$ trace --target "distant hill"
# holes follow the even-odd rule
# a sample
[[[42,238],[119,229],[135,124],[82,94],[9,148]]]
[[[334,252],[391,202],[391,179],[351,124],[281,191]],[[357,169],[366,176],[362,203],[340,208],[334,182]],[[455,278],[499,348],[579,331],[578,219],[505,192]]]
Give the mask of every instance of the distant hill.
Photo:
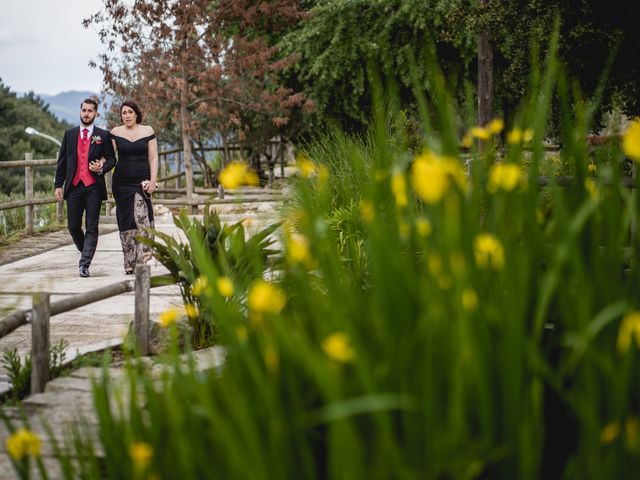
[[[89,97],[100,97],[98,93],[87,91],[68,91],[53,95],[36,94],[49,105],[49,111],[59,119],[65,121],[70,124],[75,126],[79,121],[79,113],[82,100]],[[109,96],[105,104],[100,104],[99,112],[104,116],[111,100]],[[100,126],[105,126],[105,122],[102,115],[96,123]]]

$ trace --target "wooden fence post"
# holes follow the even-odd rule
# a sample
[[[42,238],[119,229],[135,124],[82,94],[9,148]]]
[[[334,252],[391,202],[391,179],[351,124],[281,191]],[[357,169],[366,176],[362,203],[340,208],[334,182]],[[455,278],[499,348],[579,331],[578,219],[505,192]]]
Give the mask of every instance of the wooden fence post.
[[[181,172],[182,157],[183,153],[182,151],[177,154],[176,165],[175,173],[178,174]],[[178,175],[175,180],[175,188],[178,189],[180,188],[180,176]]]
[[[62,223],[64,219],[64,201],[59,201],[61,202],[56,202],[56,219],[58,224]]]
[[[106,174],[106,179],[105,177],[107,192],[110,192],[112,189],[112,173],[110,172]],[[105,204],[105,213],[106,217],[111,215],[112,204],[110,201],[106,201]]]
[[[50,297],[49,293],[40,292],[33,294],[32,299],[33,303],[32,316],[32,349],[31,354],[32,362],[31,385],[31,394],[39,393],[43,392],[46,384],[50,378],[49,349],[49,329],[50,307]]]
[[[285,177],[285,150],[288,146],[281,140],[279,152],[280,168],[281,178],[284,179]]]
[[[63,200],[59,202],[56,202],[56,220],[57,224],[61,224],[64,220],[64,200]],[[58,159],[60,154],[60,150],[59,149],[56,153],[56,159]]]
[[[169,156],[165,154],[164,168],[162,176],[165,178],[170,175],[169,174]],[[166,189],[167,187],[167,180],[164,180],[162,188]]]
[[[34,178],[33,171],[33,167],[28,164],[25,168],[25,200],[32,200],[33,196],[33,182]],[[29,235],[33,234],[33,223],[34,205],[29,205],[25,207],[25,224],[27,232]],[[29,161],[33,160],[33,154],[28,152],[29,153],[25,153],[25,161]]]
[[[150,287],[150,266],[146,264],[138,264],[135,268],[135,302],[134,329],[137,345],[141,355],[146,356],[149,352],[149,328],[150,324],[149,319]]]

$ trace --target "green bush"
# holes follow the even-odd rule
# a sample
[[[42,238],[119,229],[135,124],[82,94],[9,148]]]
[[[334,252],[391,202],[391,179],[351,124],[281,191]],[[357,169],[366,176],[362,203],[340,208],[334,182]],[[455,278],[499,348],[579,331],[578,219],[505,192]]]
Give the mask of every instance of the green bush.
[[[153,230],[153,235],[159,239],[141,237],[137,239],[153,248],[154,255],[169,271],[173,281],[179,284],[193,332],[194,346],[198,347],[213,344],[217,332],[216,317],[213,311],[200,301],[199,294],[193,291],[193,284],[206,277],[201,278],[201,269],[195,260],[196,242],[212,260],[219,275],[230,275],[235,282],[245,286],[257,278],[261,277],[267,267],[267,258],[278,252],[269,248],[274,242],[269,236],[278,228],[279,224],[274,224],[247,238],[242,221],[231,225],[222,225],[216,211],[205,207],[202,223],[196,218],[190,218],[183,209],[178,216],[173,217],[175,225],[184,233],[191,244],[182,242],[165,233]]]
[[[9,381],[11,384],[11,390],[8,395],[10,400],[15,401],[22,399],[30,394],[30,380],[32,369],[32,361],[30,353],[23,360],[18,353],[16,348],[3,350],[0,359],[0,363],[7,372]],[[63,339],[51,347],[49,353],[49,361],[51,378],[55,378],[60,375],[68,347],[68,342]]]
[[[26,225],[25,215],[26,217],[25,207],[21,207],[4,210],[0,210],[0,244],[9,243],[13,235],[20,234],[25,231]],[[38,232],[47,231],[58,228],[57,215],[57,207],[55,203],[39,205],[34,206],[34,231]],[[25,196],[19,196],[4,198],[0,193],[0,202],[7,201],[21,200]]]

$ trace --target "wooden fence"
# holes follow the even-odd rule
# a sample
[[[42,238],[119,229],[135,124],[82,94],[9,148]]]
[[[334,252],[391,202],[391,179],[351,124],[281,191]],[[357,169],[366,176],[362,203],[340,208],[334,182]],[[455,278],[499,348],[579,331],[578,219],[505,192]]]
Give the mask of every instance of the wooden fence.
[[[246,197],[247,192],[263,195],[280,195],[282,192],[257,189],[251,191],[243,189],[243,199],[233,197],[233,192],[226,192],[221,188],[195,188],[194,193],[216,198],[204,201],[201,197],[186,197],[186,188],[180,188],[180,180],[186,173],[182,171],[158,178],[158,183],[163,186],[157,191],[157,195],[181,195],[183,198],[157,198],[158,202],[165,205],[190,207],[193,214],[197,212],[197,207],[206,203],[226,204],[244,202],[256,200],[256,197]],[[25,160],[5,161],[0,163],[0,169],[9,168],[24,168],[25,176],[25,199],[8,202],[0,203],[0,211],[25,207],[25,225],[27,233],[31,235],[34,231],[34,206],[39,205],[56,204],[56,219],[58,223],[62,223],[64,216],[64,210],[63,203],[56,200],[54,196],[39,198],[34,198],[34,169],[40,167],[53,166],[57,165],[57,159],[50,159],[34,160],[32,153],[25,153]],[[167,155],[182,154],[180,149],[159,152],[159,172],[167,171]],[[105,203],[106,215],[109,216],[115,201],[110,196]],[[109,173],[106,177],[107,191],[111,192],[111,176]],[[221,150],[221,146],[199,149],[204,152]],[[175,185],[172,189],[167,185],[171,180],[175,180]],[[230,147],[231,150],[238,150],[238,147]],[[230,199],[225,199],[225,195],[231,195]],[[178,161],[175,166],[179,168],[180,162]],[[193,174],[202,174],[197,171]]]
[[[26,229],[29,234],[33,234],[34,220],[34,206],[38,205],[56,203],[55,197],[38,198],[34,198],[34,169],[38,167],[49,166],[54,166],[58,163],[56,159],[33,160],[33,153],[26,153],[24,161],[8,161],[0,162],[0,168],[24,168],[25,176],[24,185],[25,183],[25,199],[4,203],[0,203],[0,210],[4,210],[25,207],[25,223]],[[56,217],[59,224],[63,220],[63,204],[59,203],[56,210]]]
[[[4,337],[23,325],[30,323],[32,327],[31,350],[32,367],[31,382],[31,394],[43,392],[46,384],[50,379],[49,349],[50,345],[50,317],[62,313],[127,292],[135,291],[134,324],[134,330],[137,347],[140,355],[147,355],[149,351],[149,335],[150,323],[149,314],[150,288],[175,283],[167,276],[150,277],[150,265],[137,265],[135,271],[135,280],[128,280],[112,284],[54,302],[50,303],[50,292],[37,292],[32,295],[32,308],[14,312],[0,320],[0,338]]]

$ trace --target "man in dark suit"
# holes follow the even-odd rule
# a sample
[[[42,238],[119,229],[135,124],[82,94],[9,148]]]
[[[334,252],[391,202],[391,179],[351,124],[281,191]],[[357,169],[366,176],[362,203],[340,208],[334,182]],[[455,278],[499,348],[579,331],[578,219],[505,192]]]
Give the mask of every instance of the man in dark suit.
[[[107,191],[103,175],[114,167],[115,163],[114,149],[108,132],[93,125],[97,115],[98,104],[96,100],[89,98],[82,101],[80,116],[81,125],[65,132],[58,159],[55,180],[55,197],[60,202],[67,200],[67,211],[68,229],[76,246],[81,253],[79,264],[79,277],[89,277],[89,267],[96,250],[98,238],[98,226],[102,201],[107,199]],[[82,218],[86,211],[85,232],[82,228]]]

